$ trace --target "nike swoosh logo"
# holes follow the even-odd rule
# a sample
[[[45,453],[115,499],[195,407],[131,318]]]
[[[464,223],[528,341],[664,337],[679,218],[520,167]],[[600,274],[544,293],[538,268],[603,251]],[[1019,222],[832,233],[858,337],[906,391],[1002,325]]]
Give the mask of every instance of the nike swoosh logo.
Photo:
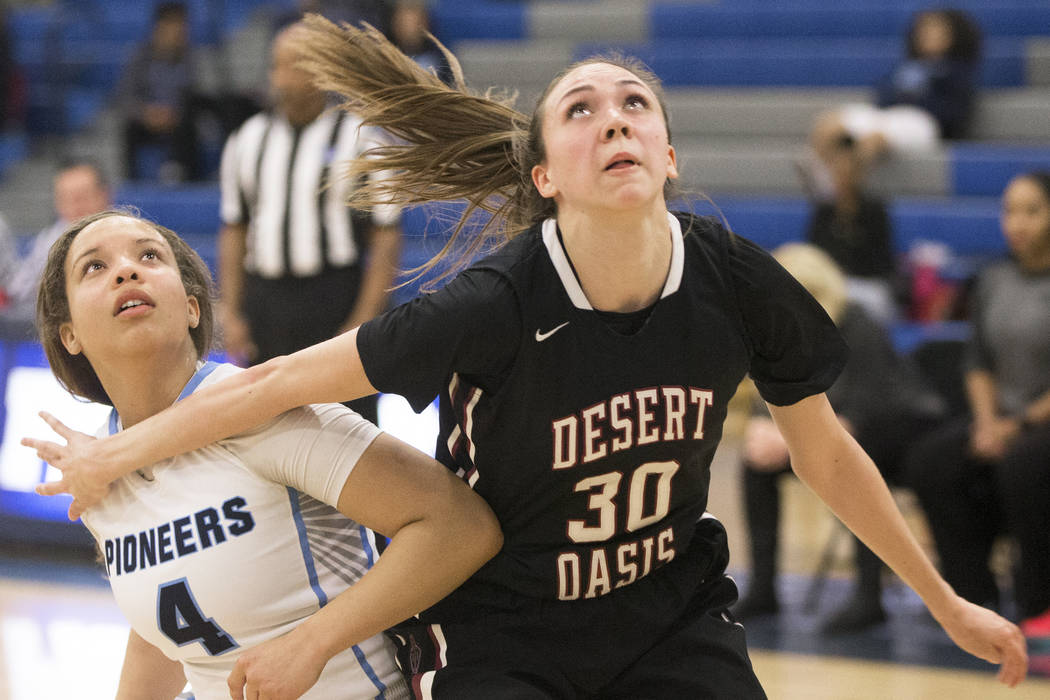
[[[561,329],[569,324],[569,322],[565,322],[546,332],[541,333],[541,332],[538,328],[535,333],[535,338],[537,342],[542,342],[554,334]]]

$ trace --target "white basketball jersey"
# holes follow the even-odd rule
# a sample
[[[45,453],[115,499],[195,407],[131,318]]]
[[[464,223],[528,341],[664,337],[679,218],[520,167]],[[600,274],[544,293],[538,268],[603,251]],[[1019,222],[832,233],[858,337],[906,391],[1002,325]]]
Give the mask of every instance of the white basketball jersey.
[[[240,652],[288,632],[353,583],[373,564],[375,550],[372,532],[345,517],[333,507],[355,463],[380,430],[338,403],[297,408],[254,430],[137,471],[114,482],[106,499],[82,517],[99,544],[116,601],[138,635],[182,663],[197,700],[228,699],[226,680]],[[305,698],[403,698],[409,696],[388,641],[380,634],[332,658]],[[202,364],[181,395],[240,370],[233,365]],[[121,429],[115,410],[103,435]]]

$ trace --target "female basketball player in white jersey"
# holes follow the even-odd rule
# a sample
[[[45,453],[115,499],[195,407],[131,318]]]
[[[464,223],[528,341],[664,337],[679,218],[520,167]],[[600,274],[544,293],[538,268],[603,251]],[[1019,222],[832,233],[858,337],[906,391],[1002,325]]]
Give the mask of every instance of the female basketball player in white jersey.
[[[173,698],[189,680],[197,700],[220,700],[245,691],[249,698],[396,698],[409,696],[383,629],[438,601],[499,549],[499,527],[483,500],[432,459],[392,438],[339,403],[293,409],[255,429],[131,473],[118,480],[83,519],[97,541],[114,595],[132,626],[118,698]],[[51,249],[38,304],[41,338],[56,376],[75,395],[114,406],[103,434],[120,432],[239,368],[205,361],[212,334],[210,278],[202,260],[173,232],[129,214],[109,211],[75,223]],[[393,537],[389,547],[377,562],[373,535],[366,526]],[[273,653],[287,660],[276,668],[266,661]],[[78,438],[55,426],[75,444]]]
[[[749,661],[742,628],[725,612],[736,598],[735,584],[723,574],[728,555],[724,528],[706,512],[709,469],[730,398],[741,377],[750,372],[787,441],[794,469],[858,535],[917,591],[952,638],[969,651],[1001,666],[1001,681],[1014,685],[1026,675],[1025,645],[1015,625],[960,598],[941,579],[914,540],[872,462],[842,428],[824,395],[844,362],[845,347],[828,316],[763,250],[708,220],[668,212],[665,188],[678,172],[657,80],[638,64],[617,59],[588,60],[571,67],[552,82],[530,118],[495,100],[444,86],[371,31],[336,27],[314,18],[306,51],[321,87],[341,93],[365,119],[404,140],[356,166],[359,173],[386,168],[397,175],[363,194],[362,202],[464,199],[491,212],[505,245],[437,290],[345,335],[237,375],[112,438],[68,447],[31,440],[43,457],[64,471],[63,480],[40,492],[71,491],[78,500],[73,515],[97,499],[100,482],[237,431],[291,407],[318,400],[343,400],[380,390],[403,393],[417,409],[441,395],[438,459],[461,475],[495,509],[506,537],[503,551],[439,604],[395,630],[400,662],[419,698],[763,698]],[[483,238],[463,229],[468,249]]]

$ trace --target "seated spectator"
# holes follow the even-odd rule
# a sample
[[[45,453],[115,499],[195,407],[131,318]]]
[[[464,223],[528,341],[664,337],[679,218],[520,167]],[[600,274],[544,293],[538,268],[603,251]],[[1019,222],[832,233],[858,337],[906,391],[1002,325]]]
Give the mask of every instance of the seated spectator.
[[[365,22],[385,33],[389,31],[389,18],[390,12],[388,0],[296,0],[294,9],[278,14],[273,23],[275,33],[288,26],[302,19],[305,13],[319,14],[338,24],[346,23],[357,24]]]
[[[1014,177],[1003,194],[1001,224],[1011,256],[981,270],[971,302],[973,334],[964,380],[971,414],[948,424],[917,444],[908,457],[909,478],[927,515],[945,579],[965,598],[995,606],[1000,602],[1000,590],[988,563],[994,539],[1006,531],[1016,539],[1020,556],[1014,571],[1013,589],[1023,629],[1031,644],[1032,669],[1050,672],[1050,367],[1050,172],[1037,172]]]
[[[125,174],[131,180],[147,175],[140,170],[139,160],[145,146],[161,147],[164,159],[157,174],[165,182],[199,179],[198,144],[194,111],[192,107],[197,78],[195,61],[190,44],[187,6],[181,2],[162,2],[155,8],[151,36],[139,47],[125,71],[118,86],[118,102],[123,113]]]
[[[446,85],[452,81],[452,72],[444,53],[427,37],[430,30],[429,16],[425,2],[421,0],[398,0],[393,9],[390,22],[390,37],[393,44],[404,53],[421,65],[435,73]]]
[[[85,159],[69,161],[61,165],[53,180],[53,204],[57,217],[53,224],[35,235],[29,254],[20,261],[7,289],[11,305],[32,311],[36,301],[38,286],[51,246],[71,223],[85,216],[105,210],[111,205],[109,184],[100,167],[92,161]]]
[[[0,5],[0,129],[21,129],[24,125],[26,102],[26,90],[25,79],[14,57],[14,49],[9,27],[8,13],[5,6]]]
[[[0,309],[7,307],[10,302],[10,286],[13,278],[18,268],[18,255],[17,246],[6,220],[0,216]]]
[[[941,139],[958,139],[966,135],[974,108],[977,86],[977,71],[981,40],[979,29],[966,13],[952,8],[922,11],[914,17],[906,38],[906,59],[878,84],[875,104],[848,104],[820,114],[810,136],[814,160],[809,171],[812,189],[830,199],[835,188],[829,161],[833,159],[837,145],[846,134],[856,141],[862,167],[865,172],[888,154],[930,151],[937,147]]]
[[[862,305],[879,323],[888,324],[897,318],[896,289],[900,287],[897,277],[897,263],[893,250],[893,232],[888,210],[884,200],[867,192],[862,184],[861,159],[856,139],[843,133],[834,149],[829,151],[827,163],[835,185],[833,200],[814,200],[808,225],[807,240],[827,252],[846,275],[847,292],[850,299]]]
[[[923,386],[916,372],[896,354],[886,331],[861,306],[848,302],[844,275],[831,258],[813,245],[796,243],[780,246],[773,255],[817,299],[836,323],[850,347],[850,357],[841,375],[826,394],[840,421],[867,452],[890,484],[899,480],[905,447],[917,436],[934,426],[942,410],[939,400]],[[763,407],[755,409],[744,430],[742,475],[745,511],[750,531],[752,574],[747,594],[733,610],[740,619],[779,611],[779,602],[775,584],[780,501],[779,478],[790,470],[787,445]],[[881,600],[881,561],[855,537],[857,580],[850,599],[823,622],[822,629],[828,633],[850,632],[873,625],[887,619]]]

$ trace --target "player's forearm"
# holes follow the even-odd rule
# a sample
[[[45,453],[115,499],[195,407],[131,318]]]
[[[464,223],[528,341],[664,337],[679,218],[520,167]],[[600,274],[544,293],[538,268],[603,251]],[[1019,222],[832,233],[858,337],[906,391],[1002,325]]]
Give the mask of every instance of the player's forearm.
[[[840,424],[824,396],[807,398],[792,407],[771,407],[771,414],[789,446],[792,466],[802,481],[808,485],[856,535],[920,595],[935,616],[944,613],[955,594],[937,572],[918,544],[896,506],[886,485],[873,462]]]
[[[885,483],[874,464],[850,436],[844,432],[830,441],[825,460],[798,464],[792,457],[792,464],[799,477],[829,506],[836,516],[911,587],[919,594],[933,614],[938,617],[953,596],[953,592],[940,576],[922,550],[899,511]]]
[[[144,640],[132,630],[129,634],[127,649],[119,683],[116,700],[171,700],[182,691],[186,683],[182,666],[179,662],[169,659],[158,649]]]
[[[486,504],[464,487],[460,494],[435,494],[425,517],[405,525],[393,534],[389,545],[374,566],[353,586],[338,596],[299,628],[323,654],[325,659],[424,610],[444,598],[498,552],[503,542],[497,519]]]
[[[102,476],[111,481],[138,468],[196,449],[252,428],[292,408],[308,404],[346,401],[375,393],[362,368],[356,345],[356,331],[346,334],[287,356],[281,356],[238,373],[200,389],[161,412],[114,435],[90,444],[88,459],[97,466]]]

